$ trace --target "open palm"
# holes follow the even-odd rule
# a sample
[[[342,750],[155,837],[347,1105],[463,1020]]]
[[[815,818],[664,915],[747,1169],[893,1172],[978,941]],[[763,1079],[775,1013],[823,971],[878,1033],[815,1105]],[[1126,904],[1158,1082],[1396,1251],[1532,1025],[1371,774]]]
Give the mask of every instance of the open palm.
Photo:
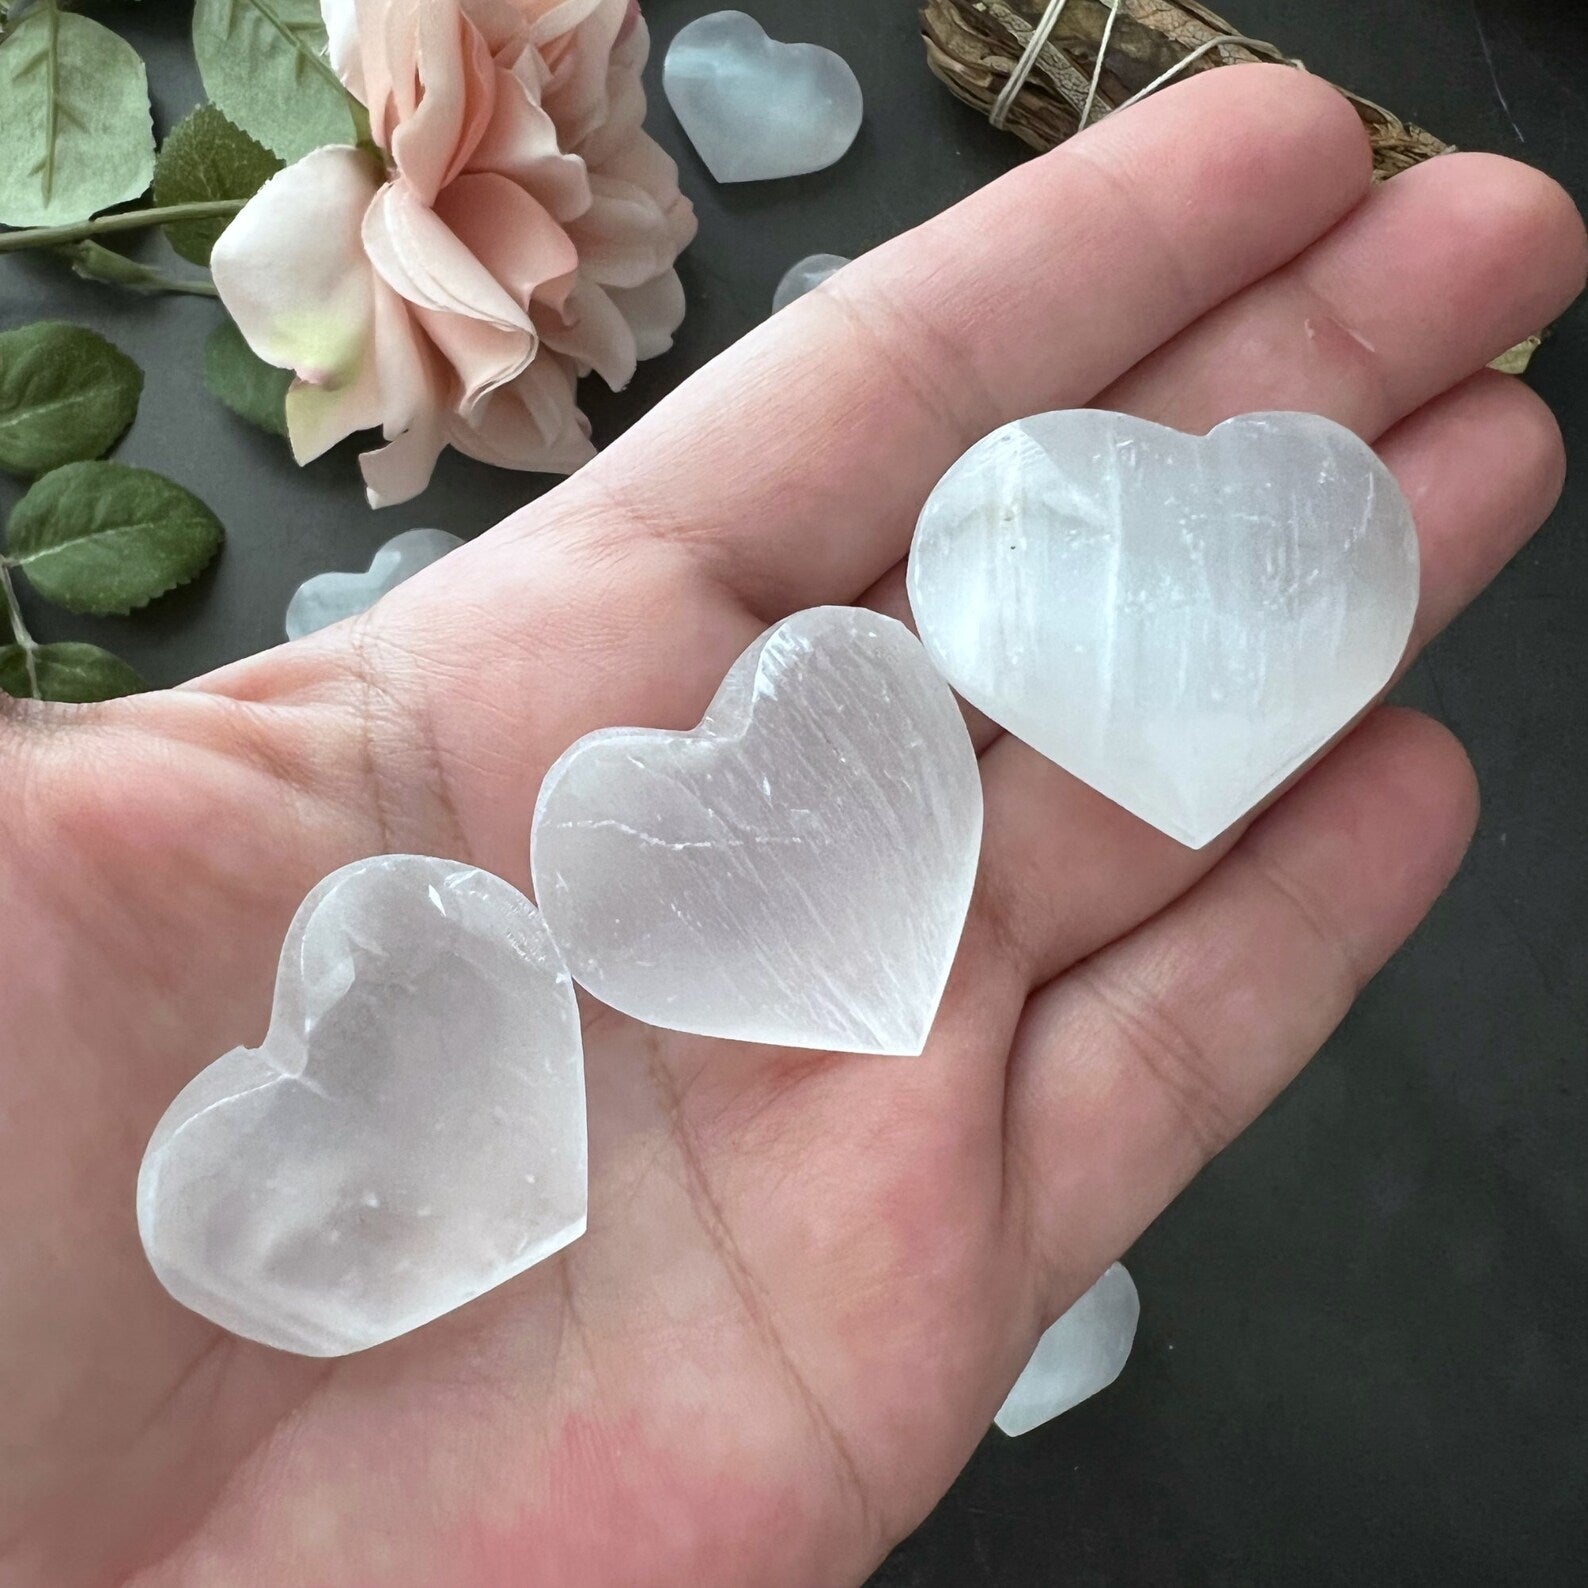
[[[8,1584],[826,1585],[857,1581],[934,1502],[971,1451],[1038,1334],[1289,1079],[1439,892],[1469,838],[1476,798],[1464,756],[1439,726],[1380,709],[1256,821],[1196,854],[1142,825],[1015,741],[975,722],[987,800],[986,851],[967,933],[931,1045],[918,1061],[767,1051],[659,1033],[598,1009],[587,1020],[592,1176],[589,1236],[561,1255],[415,1335],[341,1362],[299,1360],[226,1336],[166,1298],[144,1263],[132,1218],[141,1147],[171,1096],[219,1052],[262,1036],[280,938],[299,900],[327,871],[362,855],[399,850],[464,858],[526,886],[529,814],[542,773],[576,736],[606,724],[693,725],[733,658],[768,624],[809,604],[863,602],[903,614],[902,559],[921,500],[964,446],[1024,413],[1097,402],[1195,430],[1252,408],[1322,411],[1373,439],[1415,506],[1425,565],[1418,644],[1451,618],[1547,514],[1561,482],[1558,432],[1533,395],[1483,364],[1557,313],[1582,285],[1588,250],[1570,202],[1538,173],[1486,156],[1448,156],[1371,192],[1364,139],[1346,102],[1305,74],[1258,66],[1209,73],[1106,123],[871,256],[726,354],[581,475],[352,624],[169,693],[93,709],[10,707],[0,730],[3,1066],[0,1076],[0,1577]]]

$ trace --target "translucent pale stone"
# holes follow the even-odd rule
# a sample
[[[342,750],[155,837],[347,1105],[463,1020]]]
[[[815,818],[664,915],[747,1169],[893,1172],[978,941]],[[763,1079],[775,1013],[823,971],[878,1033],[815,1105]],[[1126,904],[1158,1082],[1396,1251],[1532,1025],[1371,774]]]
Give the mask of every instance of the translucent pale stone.
[[[463,544],[461,538],[431,527],[407,531],[386,542],[376,553],[365,573],[329,572],[315,576],[299,586],[288,607],[284,626],[289,640],[295,640],[368,610],[384,595]]]
[[[425,1324],[541,1261],[584,1233],[586,1215],[586,1137],[581,1030],[573,987],[543,922],[529,901],[497,877],[456,863],[414,856],[384,856],[347,867],[324,880],[301,906],[283,946],[270,1031],[259,1049],[236,1049],[217,1060],[176,1097],[148,1144],[138,1181],[137,1222],[152,1267],[174,1298],[234,1333],[301,1355],[336,1356],[376,1345]]]
[[[1066,770],[1190,847],[1202,847],[1274,789],[1345,726],[1387,683],[1406,646],[1418,602],[1418,548],[1411,512],[1389,471],[1356,435],[1319,416],[1281,413],[1244,416],[1198,438],[1120,414],[1080,410],[1046,414],[1005,427],[971,448],[935,489],[922,514],[909,563],[909,594],[923,642],[946,677],[964,697]]]
[[[577,742],[546,775],[533,823],[533,871],[537,900],[576,980],[607,1004],[654,1025],[715,1037],[840,1051],[915,1054],[925,1045],[962,930],[980,853],[982,798],[977,760],[957,705],[910,632],[894,620],[845,607],[799,613],[768,632],[732,667],[698,729],[683,733],[624,728],[596,732]]]
[[[677,118],[714,178],[722,184],[773,179],[820,171],[838,161],[853,144],[863,117],[863,95],[851,67],[834,52],[813,44],[784,44],[768,38],[759,22],[738,10],[708,14],[680,30],[668,50],[664,65],[664,89]]]
[[[773,309],[777,313],[799,298],[814,290],[852,261],[846,258],[830,254],[816,254],[803,259],[790,268],[781,279],[774,296]]]
[[[1031,1358],[994,1420],[1006,1435],[1019,1436],[1064,1413],[1113,1383],[1126,1365],[1134,1340],[1141,1308],[1136,1288],[1125,1267],[1116,1263],[1043,1334]]]

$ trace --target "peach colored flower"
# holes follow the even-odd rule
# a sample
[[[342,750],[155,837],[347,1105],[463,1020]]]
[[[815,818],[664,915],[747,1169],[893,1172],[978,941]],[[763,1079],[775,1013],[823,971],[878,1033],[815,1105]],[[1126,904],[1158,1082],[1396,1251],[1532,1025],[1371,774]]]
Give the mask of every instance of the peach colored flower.
[[[215,248],[211,265],[222,299],[256,354],[298,376],[287,397],[288,426],[296,459],[307,462],[355,431],[380,427],[387,444],[361,459],[371,505],[399,503],[423,490],[445,445],[508,468],[569,473],[593,455],[588,423],[576,403],[575,382],[592,370],[616,390],[631,380],[637,361],[668,349],[685,304],[673,263],[696,229],[672,160],[643,132],[647,30],[631,0],[322,0],[333,64],[347,89],[368,111],[373,141],[384,154],[343,146],[320,148],[269,181],[232,221]]]

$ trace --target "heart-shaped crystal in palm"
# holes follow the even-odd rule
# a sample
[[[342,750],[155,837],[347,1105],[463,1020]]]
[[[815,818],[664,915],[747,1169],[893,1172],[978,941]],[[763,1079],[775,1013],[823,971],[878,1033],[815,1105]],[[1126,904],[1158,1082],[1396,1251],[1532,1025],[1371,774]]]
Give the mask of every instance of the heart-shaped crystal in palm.
[[[681,125],[713,176],[722,184],[774,179],[821,171],[838,161],[853,144],[864,116],[861,86],[847,63],[832,51],[812,44],[785,44],[769,39],[758,21],[740,11],[723,11],[700,18],[682,29],[669,47],[664,64],[664,90]]]
[[[137,1218],[151,1266],[174,1298],[234,1333],[298,1354],[332,1357],[367,1348],[423,1325],[532,1266],[583,1234],[586,1217],[586,1135],[581,1028],[572,983],[541,918],[527,899],[495,876],[453,862],[414,856],[381,856],[338,871],[319,885],[300,908],[282,950],[270,1031],[259,1049],[233,1049],[180,1092],[153,1133],[138,1177]]]
[[[1032,1356],[994,1419],[998,1428],[1007,1435],[1019,1436],[1057,1417],[1112,1384],[1124,1368],[1133,1345],[1141,1309],[1137,1289],[1127,1270],[1117,1262],[1042,1335]]]
[[[815,290],[852,261],[844,257],[828,254],[817,254],[801,259],[783,275],[774,293],[773,312],[779,312],[793,302]]]
[[[1060,766],[1191,848],[1204,846],[1265,797],[1351,721],[1387,684],[1406,647],[1418,601],[1418,549],[1412,514],[1393,477],[1368,446],[1337,423],[1309,414],[1256,414],[1230,420],[1201,438],[1117,413],[1076,410],[1043,415],[996,430],[956,463],[926,502],[911,553],[907,586],[922,640],[943,674],[966,699]]]
[[[753,1042],[854,1052],[915,1054],[925,1045],[961,934],[978,862],[983,809],[978,763],[957,705],[911,633],[892,619],[846,607],[800,612],[768,632],[735,664],[694,732],[606,729],[578,741],[546,775],[535,815],[532,846],[536,899],[577,981],[609,1005],[658,1027]]]
[[[285,630],[289,640],[295,640],[368,610],[387,593],[464,544],[460,538],[438,529],[424,528],[405,531],[379,547],[366,573],[334,571],[319,574],[302,583],[293,595],[286,614]]]

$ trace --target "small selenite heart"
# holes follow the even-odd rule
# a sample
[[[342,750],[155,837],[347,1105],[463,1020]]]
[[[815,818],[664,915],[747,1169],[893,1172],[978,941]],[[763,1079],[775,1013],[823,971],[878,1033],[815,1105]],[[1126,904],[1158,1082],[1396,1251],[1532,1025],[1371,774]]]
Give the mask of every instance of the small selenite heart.
[[[384,856],[353,865],[324,880],[300,907],[282,951],[270,1030],[261,1047],[226,1053],[180,1092],[153,1133],[138,1177],[137,1222],[152,1267],[174,1298],[234,1333],[294,1353],[332,1357],[371,1347],[429,1322],[541,1261],[584,1233],[586,1215],[586,1130],[581,1028],[572,983],[540,917],[528,900],[497,877],[453,862],[415,856]]]
[[[1117,1262],[1041,1336],[1035,1351],[994,1420],[1004,1434],[1019,1436],[1066,1412],[1114,1382],[1126,1364],[1134,1341],[1141,1309],[1137,1289],[1127,1270]]]
[[[977,758],[953,696],[906,627],[869,611],[823,607],[799,614],[770,630],[733,666],[700,726],[690,733],[611,728],[579,740],[546,775],[535,816],[531,854],[537,900],[577,982],[614,1008],[660,1027],[751,1042],[855,1052],[915,1054],[926,1042],[963,927],[978,863],[983,803]]]
[[[390,591],[463,544],[461,538],[437,529],[423,528],[403,532],[385,543],[376,553],[366,573],[333,571],[316,575],[300,585],[291,600],[285,618],[287,639],[295,640],[366,611]]]
[[[686,134],[717,182],[732,183],[775,179],[816,172],[835,164],[852,146],[864,116],[861,86],[847,63],[832,51],[813,44],[785,44],[770,39],[756,19],[736,10],[707,15],[682,28],[667,51],[663,75],[664,91]]]

